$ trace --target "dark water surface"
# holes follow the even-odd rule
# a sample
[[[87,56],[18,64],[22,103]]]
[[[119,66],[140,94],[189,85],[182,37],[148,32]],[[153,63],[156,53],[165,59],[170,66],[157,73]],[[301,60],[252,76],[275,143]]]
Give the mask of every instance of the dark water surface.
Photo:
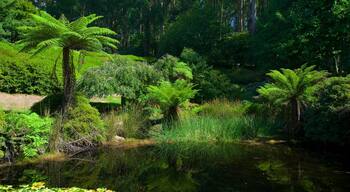
[[[0,168],[0,184],[26,184],[38,181],[45,181],[49,187],[68,187],[95,188],[102,187],[124,192],[149,191],[170,192],[175,191],[182,192],[203,191],[218,192],[275,191],[298,192],[307,191],[350,192],[350,168],[345,161],[338,158],[316,154],[297,149],[293,149],[286,146],[229,144],[225,145],[195,146],[186,146],[168,145],[121,150],[123,149],[104,148],[95,152],[90,152],[62,162],[45,162],[38,164]]]

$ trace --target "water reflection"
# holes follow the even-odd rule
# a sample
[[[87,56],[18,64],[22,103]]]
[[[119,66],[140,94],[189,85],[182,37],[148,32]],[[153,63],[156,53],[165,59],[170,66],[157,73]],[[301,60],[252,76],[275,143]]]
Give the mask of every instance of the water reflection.
[[[36,181],[46,181],[50,186],[61,187],[67,187],[76,186],[84,188],[91,188],[104,187],[120,191],[141,191],[168,192],[177,191],[182,192],[205,191],[284,191],[288,192],[299,191],[309,192],[314,191],[350,191],[350,175],[337,170],[346,170],[343,165],[336,164],[333,160],[324,160],[319,156],[312,156],[305,152],[291,149],[286,146],[273,146],[259,145],[253,146],[233,144],[191,145],[163,145],[125,150],[107,148],[91,153],[87,153],[75,158],[62,162],[44,162],[40,164],[5,168],[0,171],[0,183],[12,184],[29,183]]]

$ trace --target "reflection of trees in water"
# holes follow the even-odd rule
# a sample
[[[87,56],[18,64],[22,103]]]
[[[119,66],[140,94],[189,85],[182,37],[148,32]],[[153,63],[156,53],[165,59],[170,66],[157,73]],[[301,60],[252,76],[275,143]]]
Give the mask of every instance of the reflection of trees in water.
[[[342,191],[343,184],[349,187],[345,180],[350,178],[345,176],[334,177],[329,167],[324,167],[320,161],[314,158],[310,158],[307,153],[299,153],[285,146],[280,147],[269,146],[225,145],[216,144],[208,145],[162,145],[154,147],[142,148],[128,150],[112,149],[104,149],[94,154],[81,154],[81,157],[77,157],[65,162],[56,162],[46,163],[35,166],[29,166],[16,169],[13,173],[8,172],[9,176],[13,175],[13,179],[23,178],[21,182],[27,183],[44,179],[52,186],[68,187],[77,186],[83,188],[93,188],[104,187],[120,191],[186,191],[303,191],[329,190]]]
[[[324,191],[333,191],[336,186],[332,185],[332,180],[331,176],[327,176],[321,173],[329,173],[329,170],[319,165],[313,165],[315,169],[320,173],[315,172],[311,173],[308,171],[308,167],[313,166],[304,163],[301,159],[294,159],[291,161],[283,161],[276,159],[269,159],[271,160],[261,162],[257,164],[257,168],[262,172],[268,181],[272,184],[280,187],[280,191],[301,191],[309,192]]]

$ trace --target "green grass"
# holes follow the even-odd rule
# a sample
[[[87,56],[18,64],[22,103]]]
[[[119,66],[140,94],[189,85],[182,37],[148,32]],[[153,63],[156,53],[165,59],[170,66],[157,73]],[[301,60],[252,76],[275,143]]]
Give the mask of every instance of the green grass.
[[[220,118],[209,116],[196,116],[194,117],[187,118],[180,121],[163,127],[163,131],[158,133],[154,133],[153,136],[155,139],[161,142],[176,142],[174,143],[183,142],[231,142],[244,139],[252,139],[258,137],[261,131],[268,128],[273,125],[268,122],[253,116],[245,116],[226,118]]]
[[[282,125],[275,119],[252,113],[249,108],[250,107],[249,103],[237,101],[231,101],[224,99],[217,99],[203,104],[200,111],[197,115],[190,113],[182,112],[181,120],[167,124],[162,126],[162,130],[152,133],[153,138],[161,142],[180,143],[206,143],[227,142],[231,142],[248,139],[253,139],[259,137],[271,136],[276,134],[278,130],[281,130]]]

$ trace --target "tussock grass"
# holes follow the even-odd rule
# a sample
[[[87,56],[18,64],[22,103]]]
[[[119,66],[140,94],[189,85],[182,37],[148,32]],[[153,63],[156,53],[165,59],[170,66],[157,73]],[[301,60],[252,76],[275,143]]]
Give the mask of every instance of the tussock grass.
[[[174,122],[170,124],[163,127],[163,131],[159,133],[155,133],[154,138],[159,141],[164,142],[230,142],[243,139],[252,139],[258,136],[260,131],[268,128],[268,127],[273,125],[261,119],[251,116],[246,116],[227,118],[220,118],[209,116],[194,116],[196,117],[187,118],[175,123]]]
[[[257,137],[269,135],[273,130],[277,130],[276,126],[281,126],[275,120],[257,115],[249,113],[249,104],[238,101],[231,101],[224,99],[216,99],[203,105],[198,115],[194,115],[190,113],[186,116],[182,116],[180,121],[172,122],[162,126],[162,130],[154,133],[153,136],[157,141],[171,143],[202,143],[231,142],[240,140],[253,139]]]

